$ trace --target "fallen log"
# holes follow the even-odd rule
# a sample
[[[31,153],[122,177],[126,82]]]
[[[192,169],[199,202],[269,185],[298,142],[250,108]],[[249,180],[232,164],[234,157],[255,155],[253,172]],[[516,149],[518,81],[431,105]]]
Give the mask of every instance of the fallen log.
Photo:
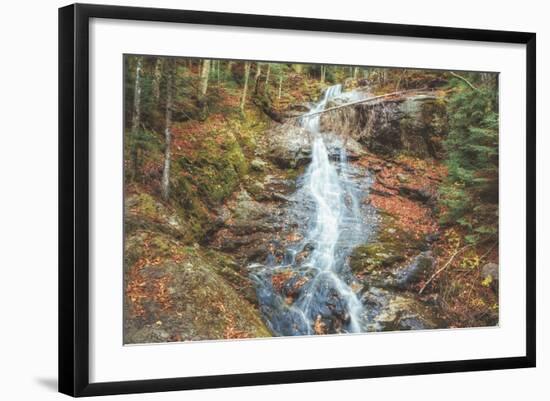
[[[388,97],[396,96],[401,95],[408,93],[416,93],[419,95],[423,94],[429,96],[434,99],[437,97],[430,92],[426,93],[424,89],[416,89],[412,90],[408,90],[389,93],[355,101],[347,103],[342,105],[331,107],[327,109],[313,113],[303,115],[294,117],[290,117],[290,119],[299,117],[302,118],[310,117],[318,115],[324,113],[359,104],[366,103]]]

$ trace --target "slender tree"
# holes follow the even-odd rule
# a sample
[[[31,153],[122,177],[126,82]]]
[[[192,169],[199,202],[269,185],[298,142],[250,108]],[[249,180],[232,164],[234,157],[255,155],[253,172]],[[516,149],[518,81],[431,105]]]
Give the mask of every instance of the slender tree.
[[[175,61],[170,59],[167,73],[166,94],[165,126],[165,143],[164,162],[162,178],[162,196],[164,200],[168,200],[169,196],[170,169],[171,155],[171,126],[172,118],[173,96],[173,83],[175,71]]]
[[[232,69],[234,62],[232,61],[228,61],[226,67],[226,74],[227,76],[231,76],[232,74]]]
[[[326,73],[326,66],[322,65],[321,64],[320,71],[320,81],[323,85],[325,83]]]
[[[268,95],[269,90],[269,80],[270,76],[271,64],[268,63],[267,66],[265,82],[264,90],[264,94],[267,95]]]
[[[244,108],[246,100],[246,96],[248,88],[249,75],[250,75],[251,62],[247,61],[246,60],[244,67],[244,82],[243,89],[240,106],[241,113],[244,112]]]
[[[137,56],[136,64],[136,68],[134,88],[133,109],[131,131],[134,139],[138,138],[139,134],[139,129],[141,117],[141,110],[140,106],[141,102],[141,84],[142,62],[142,58]],[[133,172],[133,177],[134,181],[138,175],[138,147],[135,142],[132,148]]]
[[[136,61],[136,69],[134,89],[133,109],[132,122],[132,132],[136,135],[139,128],[141,109],[140,111],[141,95],[141,84],[142,58],[138,57]]]
[[[254,78],[254,93],[257,93],[259,80],[261,73],[261,65],[260,63],[256,63],[256,70]]]
[[[153,75],[152,89],[153,95],[155,102],[158,102],[160,97],[160,83],[161,79],[162,71],[163,58],[159,57],[156,60]]]
[[[282,99],[281,98],[282,92],[282,86],[284,78],[284,73],[282,69],[283,68],[281,68],[279,76],[278,94],[278,100]]]
[[[205,98],[207,91],[210,72],[211,60],[207,59],[205,59],[202,64],[202,67],[200,75],[200,96],[203,100]]]

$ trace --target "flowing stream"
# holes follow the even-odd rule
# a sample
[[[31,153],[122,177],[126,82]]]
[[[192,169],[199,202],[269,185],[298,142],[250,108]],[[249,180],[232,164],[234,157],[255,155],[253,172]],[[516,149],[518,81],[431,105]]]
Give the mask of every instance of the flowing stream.
[[[336,133],[322,132],[320,128],[320,114],[310,115],[323,110],[331,99],[350,96],[341,92],[341,85],[334,85],[325,91],[321,100],[301,118],[301,124],[311,135],[312,159],[303,176],[299,178],[296,192],[292,196],[288,216],[295,226],[301,240],[285,247],[283,261],[276,262],[272,254],[264,265],[254,266],[253,276],[257,283],[257,292],[260,308],[268,324],[275,335],[303,335],[327,333],[350,333],[364,331],[363,306],[357,294],[360,287],[351,273],[347,260],[353,248],[367,240],[373,231],[375,213],[373,208],[360,202],[366,195],[371,182],[367,174],[348,163],[344,141]]]

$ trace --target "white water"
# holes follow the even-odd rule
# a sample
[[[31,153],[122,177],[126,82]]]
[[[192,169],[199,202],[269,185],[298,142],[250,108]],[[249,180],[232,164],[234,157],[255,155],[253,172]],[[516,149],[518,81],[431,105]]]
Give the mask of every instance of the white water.
[[[306,184],[316,204],[315,224],[308,234],[307,243],[314,243],[314,249],[308,262],[309,266],[319,271],[313,280],[312,288],[318,288],[317,282],[334,289],[341,300],[345,302],[350,321],[348,332],[360,332],[359,318],[362,306],[354,292],[339,276],[336,253],[336,247],[340,238],[343,221],[347,214],[346,198],[351,199],[352,213],[359,213],[356,197],[343,191],[344,184],[334,165],[330,162],[328,150],[324,142],[320,128],[320,114],[311,116],[305,115],[301,122],[314,136],[312,148],[312,161],[308,169]],[[341,85],[335,85],[326,90],[322,99],[308,114],[316,113],[324,109],[328,100],[341,94]],[[310,301],[314,295],[308,294],[303,301],[295,305],[302,310],[305,316],[310,316]],[[340,152],[341,174],[345,171],[347,160],[345,148],[341,147]]]
[[[341,84],[327,88],[320,101],[299,121],[312,137],[312,160],[304,174],[298,181],[298,189],[292,197],[293,201],[289,210],[290,224],[296,224],[304,239],[298,243],[291,243],[284,251],[284,258],[278,265],[270,254],[265,265],[257,265],[252,275],[257,283],[256,291],[261,310],[271,330],[277,335],[299,335],[319,333],[319,325],[324,326],[323,332],[332,333],[362,332],[363,306],[352,288],[355,279],[351,273],[347,260],[354,247],[365,242],[373,229],[371,207],[360,204],[359,199],[366,195],[370,182],[364,171],[360,171],[348,163],[344,142],[338,133],[323,132],[320,128],[320,115],[316,113],[325,109],[328,101],[336,97],[343,98],[351,95],[341,93]],[[272,279],[275,274],[293,271],[293,278],[289,279],[287,289],[295,288],[296,280],[304,280],[304,284],[299,287],[298,293],[291,296],[289,305],[289,291],[274,289]]]

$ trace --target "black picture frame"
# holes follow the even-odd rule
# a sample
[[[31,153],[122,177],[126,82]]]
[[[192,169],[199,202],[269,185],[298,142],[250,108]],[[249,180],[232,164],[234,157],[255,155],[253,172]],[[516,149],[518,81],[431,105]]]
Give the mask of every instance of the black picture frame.
[[[242,386],[410,375],[534,367],[536,362],[535,266],[536,218],[535,190],[536,100],[536,37],[534,33],[424,26],[242,14],[81,4],[75,4],[59,8],[59,391],[72,396],[87,396]],[[213,25],[394,36],[523,44],[526,46],[526,148],[527,152],[526,233],[527,274],[526,279],[526,355],[515,357],[388,365],[222,375],[95,383],[89,382],[89,205],[89,77],[89,23],[91,18],[170,22]]]

